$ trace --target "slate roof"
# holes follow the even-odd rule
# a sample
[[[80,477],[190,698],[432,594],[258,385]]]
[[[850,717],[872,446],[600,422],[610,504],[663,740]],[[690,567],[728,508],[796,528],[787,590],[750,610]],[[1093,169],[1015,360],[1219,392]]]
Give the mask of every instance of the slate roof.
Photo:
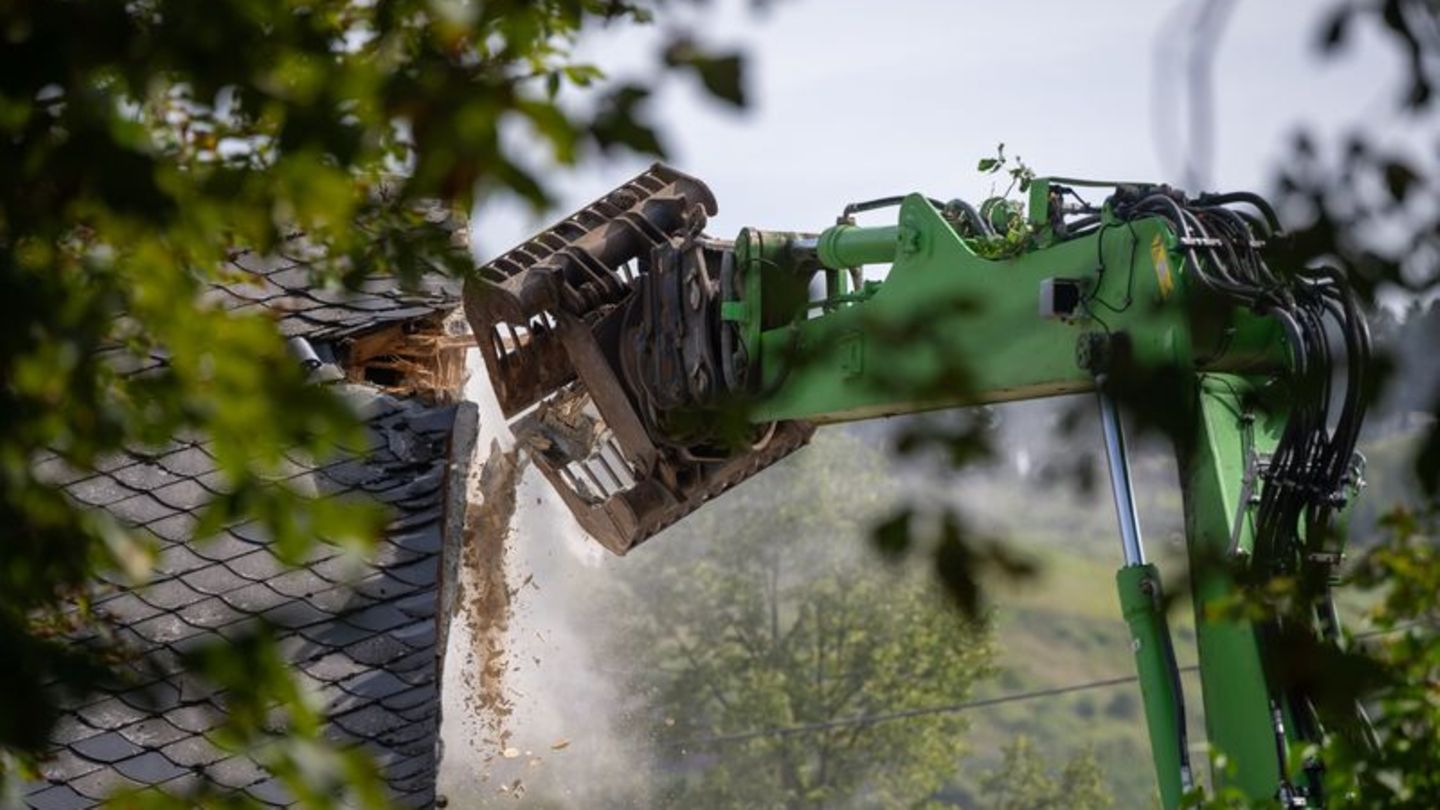
[[[398,322],[408,321],[451,311],[457,308],[461,289],[456,282],[438,275],[422,275],[414,289],[402,289],[393,276],[369,275],[361,277],[356,291],[320,284],[312,268],[318,256],[314,248],[298,238],[281,246],[274,254],[262,255],[242,250],[234,254],[221,272],[227,277],[209,285],[203,300],[231,312],[263,311],[273,316],[280,332],[288,338],[303,337],[316,344],[337,344],[345,339]],[[158,352],[147,358],[138,358],[118,348],[105,354],[122,373],[139,373],[164,365],[166,357]]]
[[[331,739],[364,746],[373,753],[399,805],[429,808],[435,802],[439,709],[437,610],[440,560],[447,530],[463,507],[463,470],[473,446],[476,414],[473,404],[431,406],[359,385],[339,385],[367,422],[368,453],[321,463],[293,456],[290,481],[320,494],[374,498],[392,509],[386,533],[369,563],[358,563],[335,547],[319,542],[304,567],[286,568],[272,551],[267,536],[252,523],[231,527],[215,538],[197,542],[190,537],[199,512],[220,487],[216,465],[202,442],[176,441],[159,451],[124,453],[82,477],[51,458],[40,468],[78,501],[107,511],[151,536],[161,550],[153,580],[134,591],[110,582],[101,588],[95,604],[117,622],[121,640],[145,654],[124,684],[72,704],[52,735],[53,753],[42,769],[45,781],[27,786],[23,801],[36,810],[92,808],[116,789],[149,785],[180,793],[202,776],[276,807],[292,801],[280,784],[248,757],[228,755],[205,737],[223,718],[224,696],[179,673],[180,653],[248,630],[262,619],[272,625],[298,676],[323,699]],[[242,255],[234,261],[245,282],[215,287],[214,295],[273,309],[284,333],[320,342],[455,308],[454,287],[432,283],[418,295],[399,291],[392,280],[367,279],[358,297],[307,289],[308,270],[295,258],[259,259]]]

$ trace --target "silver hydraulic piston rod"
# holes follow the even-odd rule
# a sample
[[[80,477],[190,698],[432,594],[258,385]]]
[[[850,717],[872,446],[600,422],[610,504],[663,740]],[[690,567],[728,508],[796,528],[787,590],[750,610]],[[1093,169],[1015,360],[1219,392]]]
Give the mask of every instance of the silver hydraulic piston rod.
[[[1143,544],[1130,473],[1123,429],[1115,403],[1110,395],[1101,390],[1098,394],[1100,414],[1111,487],[1121,536],[1124,561],[1126,566],[1145,565]]]

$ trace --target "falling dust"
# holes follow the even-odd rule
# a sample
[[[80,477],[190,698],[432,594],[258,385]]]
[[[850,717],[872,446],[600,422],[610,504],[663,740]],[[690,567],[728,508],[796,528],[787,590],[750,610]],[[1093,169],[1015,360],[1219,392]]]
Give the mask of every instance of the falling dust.
[[[619,562],[587,539],[509,433],[482,368],[472,352],[472,378],[465,395],[480,407],[479,454],[470,477],[465,546],[461,554],[459,594],[445,659],[442,736],[444,743],[438,786],[449,807],[628,807],[649,805],[643,777],[650,767],[649,741],[620,731],[634,703],[600,645],[606,634],[607,613],[598,609],[596,593],[611,585]]]
[[[492,439],[488,458],[471,483],[466,515],[464,549],[462,555],[462,599],[456,604],[471,637],[462,678],[465,684],[464,701],[468,716],[476,718],[489,745],[505,754],[511,734],[507,725],[515,707],[505,691],[505,672],[508,666],[507,641],[514,592],[507,580],[506,563],[512,521],[516,508],[516,489],[525,465],[515,450],[505,451]]]

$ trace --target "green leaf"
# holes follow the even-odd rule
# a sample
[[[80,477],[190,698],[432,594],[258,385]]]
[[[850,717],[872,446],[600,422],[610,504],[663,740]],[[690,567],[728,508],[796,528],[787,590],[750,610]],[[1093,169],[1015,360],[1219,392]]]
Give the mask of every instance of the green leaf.
[[[1421,178],[1408,164],[1393,160],[1384,162],[1383,169],[1384,181],[1393,201],[1398,204],[1404,202],[1411,190]]]
[[[693,70],[711,95],[737,107],[744,107],[746,103],[743,81],[743,58],[737,53],[709,53],[688,37],[680,37],[670,43],[664,53],[664,62],[669,66],[687,68]]]
[[[874,546],[881,556],[891,561],[897,561],[905,556],[913,545],[911,531],[911,521],[913,514],[910,509],[905,509],[882,522],[873,529],[871,537]]]
[[[650,96],[649,89],[633,84],[626,84],[614,90],[602,100],[600,110],[591,125],[591,132],[596,141],[602,148],[609,149],[619,146],[627,147],[640,153],[664,157],[665,151],[654,128],[644,121],[643,116],[645,105]]]

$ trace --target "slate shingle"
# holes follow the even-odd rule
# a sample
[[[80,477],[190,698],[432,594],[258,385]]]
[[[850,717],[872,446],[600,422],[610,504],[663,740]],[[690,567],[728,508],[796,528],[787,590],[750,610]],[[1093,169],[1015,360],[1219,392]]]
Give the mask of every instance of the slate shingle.
[[[369,606],[375,601],[357,592],[349,586],[336,586],[308,595],[305,600],[320,610],[332,615],[337,615],[349,612],[354,612]]]
[[[168,541],[177,543],[188,542],[192,539],[193,532],[198,522],[195,517],[187,513],[178,513],[146,525],[146,528],[158,536]]]
[[[125,777],[113,768],[100,768],[82,777],[73,780],[67,783],[78,792],[92,799],[101,800],[120,790],[138,788],[143,785]]]
[[[245,615],[217,597],[209,597],[184,608],[176,614],[186,623],[194,627],[209,629],[214,629],[241,619]]]
[[[186,774],[186,769],[178,767],[157,751],[150,751],[143,754],[115,763],[113,767],[124,776],[143,784],[159,784]]]
[[[211,492],[192,479],[186,478],[150,491],[149,494],[168,506],[176,510],[194,512],[209,503],[213,496]]]
[[[118,729],[144,718],[144,714],[134,709],[115,697],[109,697],[89,705],[81,707],[77,710],[78,717],[87,724],[98,729],[111,730]]]
[[[389,603],[379,603],[368,607],[360,611],[344,614],[343,618],[345,622],[365,630],[376,632],[391,630],[412,621],[408,615],[393,604]]]
[[[93,801],[79,793],[66,784],[57,784],[25,796],[25,801],[27,805],[35,810],[83,810],[92,806]]]
[[[399,712],[413,708],[420,705],[434,703],[438,698],[438,691],[432,683],[420,686],[411,687],[387,697],[382,701],[382,705],[391,710]]]
[[[177,476],[184,478],[192,478],[213,471],[215,467],[214,460],[203,450],[197,446],[189,446],[158,458],[157,463],[165,469]]]
[[[392,674],[382,670],[371,670],[353,676],[339,683],[341,688],[353,695],[368,701],[380,701],[409,688],[409,684]]]
[[[61,717],[51,732],[50,742],[60,745],[67,745],[103,732],[84,723],[75,714],[68,714]]]
[[[184,640],[199,633],[200,629],[184,621],[176,614],[164,613],[132,626],[136,632],[149,641],[155,644],[170,644]]]
[[[307,568],[298,568],[274,578],[267,580],[267,584],[279,592],[292,597],[305,597],[331,588],[331,584]]]
[[[164,610],[173,610],[206,599],[206,595],[190,587],[178,579],[168,579],[142,588],[137,592],[140,598],[154,607]]]
[[[238,789],[249,786],[267,778],[267,774],[251,759],[241,756],[233,756],[205,767],[205,774],[214,781],[226,787]]]
[[[146,493],[140,493],[108,505],[106,510],[119,519],[134,525],[144,525],[174,516],[175,510]]]
[[[180,576],[182,580],[188,585],[196,590],[209,595],[218,595],[227,593],[251,584],[249,581],[239,576],[221,564],[212,563]]]
[[[292,599],[262,613],[261,618],[279,627],[290,629],[296,629],[310,626],[332,619],[332,614],[321,610],[315,607],[306,600]]]
[[[376,667],[384,667],[391,662],[404,657],[410,652],[410,648],[388,634],[369,635],[363,640],[352,644],[344,648],[344,652],[354,660]]]
[[[261,613],[288,602],[289,598],[277,592],[263,583],[256,582],[246,584],[240,588],[223,593],[220,598],[233,607],[248,614]]]
[[[135,708],[152,715],[161,713],[178,706],[181,701],[181,691],[179,687],[167,681],[159,681],[124,692],[119,695],[122,701]]]
[[[392,779],[406,779],[417,775],[434,767],[435,763],[433,754],[426,753],[400,760],[385,769],[386,777]]]
[[[269,581],[283,575],[290,569],[284,565],[266,548],[257,549],[247,544],[246,553],[226,561],[227,566],[236,573],[252,581]]]
[[[46,759],[40,763],[40,773],[49,782],[65,782],[104,767],[103,763],[82,757],[68,748],[62,748],[47,755]]]
[[[390,635],[408,645],[413,649],[432,648],[435,641],[436,630],[434,622],[422,620],[390,631]]]
[[[173,726],[162,717],[156,716],[122,728],[118,732],[124,738],[138,746],[148,749],[157,749],[177,740],[187,737],[188,733]]]
[[[337,681],[353,677],[373,668],[372,666],[358,661],[343,653],[334,652],[307,663],[303,668],[306,673],[312,677],[324,681]]]
[[[412,618],[418,619],[425,618],[433,618],[437,609],[437,601],[427,593],[423,592],[394,600],[393,604],[396,608]]]
[[[245,792],[259,801],[276,806],[286,806],[294,802],[293,795],[277,779],[270,778],[246,788]]]
[[[135,592],[123,592],[96,603],[96,608],[120,622],[127,623],[137,622],[155,615],[162,611],[144,601]]]
[[[194,542],[191,547],[197,555],[213,562],[227,562],[236,558],[254,552],[254,546],[233,536],[227,532],[222,532],[216,536]]]
[[[408,724],[403,718],[379,705],[370,705],[360,709],[335,716],[332,720],[348,732],[358,737],[367,738],[374,738],[386,732]]]
[[[134,496],[136,492],[123,485],[112,477],[105,475],[96,475],[67,485],[64,490],[73,498],[91,506],[104,507]]]
[[[200,734],[216,727],[223,721],[225,715],[217,708],[207,703],[198,703],[192,705],[180,707],[167,712],[164,716],[168,722],[180,729],[195,734]]]
[[[299,633],[314,643],[332,647],[340,647],[360,642],[374,638],[376,634],[342,622],[331,622],[299,629]]]
[[[192,734],[159,749],[166,757],[179,766],[186,768],[202,767],[218,761],[227,755],[203,737]]]
[[[146,462],[140,462],[113,472],[111,475],[122,484],[138,492],[148,492],[169,485],[181,479],[177,476],[158,464]]]

